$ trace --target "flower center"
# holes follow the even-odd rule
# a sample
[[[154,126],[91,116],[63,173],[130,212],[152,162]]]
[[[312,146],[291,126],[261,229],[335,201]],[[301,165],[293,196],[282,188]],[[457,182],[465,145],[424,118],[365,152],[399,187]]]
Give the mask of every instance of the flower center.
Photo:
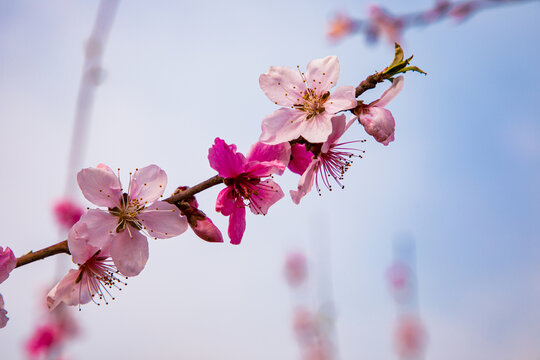
[[[321,96],[317,95],[314,90],[308,88],[305,92],[303,98],[303,103],[295,105],[293,107],[308,114],[306,120],[309,120],[315,116],[320,114],[325,111],[324,104],[328,99],[330,95],[330,92],[326,92]]]
[[[127,193],[123,193],[120,199],[120,207],[109,208],[109,213],[119,218],[118,223],[116,230],[117,233],[123,231],[128,224],[140,231],[143,227],[140,221],[137,217],[142,211],[146,206],[137,199],[131,199]]]
[[[123,281],[124,279],[118,271],[110,258],[100,255],[101,250],[98,250],[92,257],[83,264],[79,266],[79,274],[75,282],[81,286],[86,286],[93,302],[100,306],[99,300],[103,300],[107,306],[108,304],[107,297],[115,301],[115,297],[108,291],[114,287],[121,291],[121,285],[127,286],[127,283]],[[97,294],[97,300],[95,297]]]

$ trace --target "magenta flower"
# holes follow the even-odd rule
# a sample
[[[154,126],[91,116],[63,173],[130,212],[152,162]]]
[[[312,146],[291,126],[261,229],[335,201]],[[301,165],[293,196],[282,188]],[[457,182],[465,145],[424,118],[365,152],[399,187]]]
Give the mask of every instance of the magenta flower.
[[[245,217],[245,207],[248,205],[253,214],[266,214],[270,206],[276,202],[284,196],[280,187],[273,180],[265,179],[275,173],[281,173],[285,170],[290,154],[290,147],[286,144],[271,146],[260,143],[256,143],[251,149],[247,157],[236,151],[236,146],[226,144],[224,140],[216,137],[214,145],[209,149],[209,157],[210,166],[218,172],[219,176],[223,177],[226,188],[219,193],[216,203],[216,210],[229,218],[228,234],[232,244],[240,244],[246,226]]]
[[[333,129],[327,141],[320,145],[320,151],[318,155],[314,157],[309,165],[300,178],[297,190],[291,190],[290,194],[294,203],[298,204],[305,195],[311,191],[314,180],[317,189],[320,195],[319,178],[319,174],[322,182],[330,191],[332,188],[328,178],[333,178],[339,186],[344,188],[340,181],[352,163],[351,158],[355,156],[361,157],[361,155],[355,155],[352,151],[360,151],[354,148],[342,147],[352,142],[338,143],[340,138],[356,119],[351,119],[347,124],[345,115],[344,114],[332,118]]]
[[[7,311],[4,308],[4,301],[2,296],[0,293],[0,328],[4,328],[6,326],[7,322],[10,319],[5,315],[7,315]]]
[[[305,144],[294,144],[291,148],[291,157],[288,165],[288,169],[294,173],[301,175],[304,173],[312,161],[314,155],[311,151],[307,150]]]
[[[91,229],[85,221],[84,217],[72,227],[68,234],[68,246],[72,255],[73,262],[79,266],[77,270],[71,269],[68,273],[47,295],[47,306],[52,310],[62,302],[68,305],[78,305],[85,304],[92,300],[95,303],[99,305],[99,300],[103,300],[108,305],[107,297],[114,299],[108,289],[117,288],[121,285],[126,285],[113,263],[110,257],[109,250],[113,241],[112,237],[107,238],[99,247],[92,245],[92,237],[96,230]]]
[[[395,78],[391,87],[384,92],[380,99],[376,100],[365,106],[361,107],[359,115],[357,112],[359,121],[364,127],[367,133],[371,135],[379,142],[386,146],[391,142],[394,141],[395,121],[390,111],[384,108],[401,90],[403,87],[403,76]]]
[[[306,73],[286,67],[271,67],[267,73],[260,76],[259,81],[260,87],[269,99],[278,105],[283,106],[272,114],[265,117],[262,124],[262,132],[259,141],[268,144],[277,144],[295,139],[301,136],[311,143],[320,143],[326,141],[332,130],[331,117],[338,112],[356,107],[355,88],[351,86],[341,86],[332,94],[328,91],[337,84],[340,69],[338,60],[336,56],[329,56],[322,59],[315,59],[308,64]]]
[[[179,204],[181,213],[187,218],[188,223],[196,235],[202,239],[209,242],[223,242],[223,238],[220,231],[206,215],[204,212],[198,209],[198,202],[194,196]],[[181,191],[188,189],[187,185],[177,188]]]
[[[167,181],[167,177],[164,171],[156,165],[150,165],[141,169],[137,169],[131,177],[127,192],[123,192],[120,181],[116,174],[107,166],[101,164],[96,168],[88,168],[81,170],[78,174],[77,179],[84,196],[91,202],[99,206],[106,206],[107,210],[92,209],[80,219],[88,224],[90,235],[90,245],[100,248],[111,239],[110,254],[118,270],[126,276],[134,276],[139,274],[146,264],[148,257],[148,244],[146,236],[157,238],[169,238],[182,234],[187,228],[187,219],[182,216],[176,206],[163,201],[157,201],[163,194]]]
[[[5,250],[0,246],[0,283],[4,282],[9,276],[9,273],[16,267],[17,259],[10,248],[6,246]]]
[[[56,220],[58,224],[62,227],[66,229],[70,229],[80,218],[84,214],[84,209],[68,198],[64,198],[59,200],[54,204],[53,209]]]

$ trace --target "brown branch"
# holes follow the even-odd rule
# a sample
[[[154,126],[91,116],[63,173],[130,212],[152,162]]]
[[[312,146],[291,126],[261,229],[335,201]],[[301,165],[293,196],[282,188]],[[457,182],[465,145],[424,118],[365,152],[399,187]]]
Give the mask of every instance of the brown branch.
[[[32,251],[18,258],[17,257],[17,262],[16,267],[18,267],[31,263],[35,261],[44,259],[50,256],[62,253],[71,254],[68,247],[67,240],[63,241],[45,248],[34,252]]]
[[[37,251],[32,251],[18,258],[17,261],[16,268],[33,262],[39,260],[41,260],[54,255],[64,253],[71,255],[68,245],[67,240],[58,243]],[[218,175],[213,177],[183,191],[177,192],[170,197],[163,200],[169,203],[174,204],[193,196],[198,193],[209,188],[222,183],[224,179]]]
[[[219,184],[223,182],[224,178],[217,175],[183,191],[178,192],[174,194],[169,198],[162,200],[172,204],[177,203],[194,195],[202,191]]]
[[[359,84],[356,88],[355,96],[358,97],[367,90],[375,88],[377,84],[384,81],[384,77],[383,72],[379,72],[369,76]]]

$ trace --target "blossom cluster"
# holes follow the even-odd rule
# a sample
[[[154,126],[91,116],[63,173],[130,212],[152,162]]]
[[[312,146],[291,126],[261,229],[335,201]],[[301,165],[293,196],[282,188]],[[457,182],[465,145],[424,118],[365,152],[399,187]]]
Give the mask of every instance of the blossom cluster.
[[[244,156],[235,146],[218,137],[208,151],[209,166],[217,172],[216,176],[192,188],[180,185],[170,197],[163,198],[168,179],[164,170],[153,164],[130,172],[127,188],[120,182],[120,168],[116,171],[103,164],[81,170],[77,175],[77,182],[84,197],[95,206],[83,212],[67,198],[60,201],[54,209],[59,224],[69,229],[66,244],[76,268],[71,270],[48,292],[46,302],[50,310],[65,305],[79,305],[93,302],[99,305],[114,300],[114,292],[126,285],[126,279],[141,273],[149,257],[148,238],[165,239],[182,235],[190,226],[196,235],[208,242],[223,242],[223,236],[218,228],[200,208],[194,194],[211,186],[223,184],[224,188],[217,195],[215,210],[228,218],[228,236],[232,244],[240,244],[246,228],[246,207],[255,215],[267,214],[270,207],[286,196],[274,177],[282,175],[288,170],[300,176],[297,187],[289,191],[291,200],[298,205],[314,186],[320,194],[322,186],[331,190],[334,183],[341,187],[344,174],[351,165],[353,157],[361,157],[364,152],[354,146],[366,140],[343,141],[342,137],[356,123],[362,125],[366,132],[385,146],[394,140],[395,121],[390,111],[385,108],[403,87],[403,76],[395,76],[414,68],[408,65],[411,58],[404,60],[401,48],[396,47],[396,57],[389,67],[367,79],[370,88],[387,79],[393,83],[379,99],[367,104],[356,98],[363,92],[352,86],[341,86],[332,91],[339,81],[340,66],[336,55],[311,61],[304,70],[273,66],[259,78],[260,89],[278,108],[262,120],[260,137]],[[8,247],[0,256],[0,282],[4,281],[18,261]],[[0,326],[4,326],[7,320],[0,295]],[[36,341],[36,348],[42,348],[43,340]],[[40,338],[45,332],[39,332],[36,338]]]
[[[398,42],[402,43],[402,36],[405,29],[412,27],[427,26],[445,19],[450,18],[459,23],[463,22],[479,11],[485,9],[512,3],[524,2],[527,0],[472,0],[460,1],[436,0],[432,7],[422,11],[398,15],[392,13],[388,10],[378,5],[374,4],[369,5],[367,18],[361,20],[355,19],[344,13],[339,13],[332,18],[327,29],[327,36],[329,40],[334,42],[342,39],[355,33],[364,33],[368,42],[374,43],[382,37],[391,44]]]

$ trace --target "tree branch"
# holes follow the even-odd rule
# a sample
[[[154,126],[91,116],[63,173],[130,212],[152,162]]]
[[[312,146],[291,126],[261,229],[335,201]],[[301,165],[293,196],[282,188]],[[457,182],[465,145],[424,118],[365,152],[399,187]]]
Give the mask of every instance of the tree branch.
[[[18,258],[17,257],[17,261],[16,268],[33,262],[39,260],[41,260],[54,255],[62,253],[71,254],[68,247],[67,240],[63,241],[58,243],[37,251],[35,252],[31,251],[28,253]]]
[[[64,253],[71,255],[68,245],[67,240],[58,243],[37,251],[32,251],[18,258],[17,258],[16,268],[33,262],[39,260],[41,260],[54,255]],[[163,200],[169,203],[174,204],[193,196],[198,193],[223,182],[224,178],[217,175],[183,191],[178,192]]]
[[[364,80],[356,87],[355,96],[358,97],[366,91],[370,89],[375,88],[377,84],[384,81],[384,79],[383,72],[378,72],[369,76]]]

